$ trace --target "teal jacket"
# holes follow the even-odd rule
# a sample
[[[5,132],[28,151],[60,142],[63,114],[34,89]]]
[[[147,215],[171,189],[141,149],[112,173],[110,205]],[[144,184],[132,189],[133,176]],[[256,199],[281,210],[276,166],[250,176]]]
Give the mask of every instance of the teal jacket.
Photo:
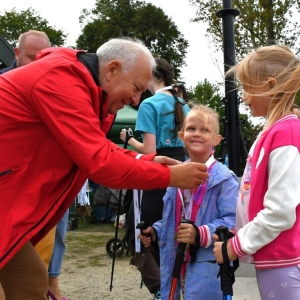
[[[218,226],[225,226],[230,229],[235,228],[236,212],[236,204],[239,187],[239,181],[235,174],[220,162],[216,162],[213,166],[207,184],[207,188],[203,200],[196,217],[195,225],[199,226],[204,225],[208,226],[211,237]],[[197,253],[196,262],[188,265],[185,282],[184,300],[189,300],[222,300],[223,298],[219,279],[216,278],[219,271],[219,265],[204,261],[215,260],[213,252],[213,239],[207,248],[200,247]],[[168,299],[172,278],[172,273],[176,252],[175,233],[176,231],[175,224],[176,196],[177,188],[169,188],[164,197],[164,202],[163,219],[153,224],[160,242],[160,258],[161,288],[162,300]],[[175,299],[179,300],[180,280],[179,280]]]

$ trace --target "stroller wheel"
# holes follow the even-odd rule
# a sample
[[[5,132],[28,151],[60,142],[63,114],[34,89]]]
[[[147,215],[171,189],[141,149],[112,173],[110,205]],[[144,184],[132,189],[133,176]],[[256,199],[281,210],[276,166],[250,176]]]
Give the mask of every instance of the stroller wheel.
[[[121,239],[117,239],[115,245],[115,239],[113,238],[109,240],[106,245],[106,250],[107,254],[111,257],[113,257],[114,249],[114,244],[115,246],[116,252],[116,256],[118,257],[122,256],[123,253],[125,248],[123,241]]]

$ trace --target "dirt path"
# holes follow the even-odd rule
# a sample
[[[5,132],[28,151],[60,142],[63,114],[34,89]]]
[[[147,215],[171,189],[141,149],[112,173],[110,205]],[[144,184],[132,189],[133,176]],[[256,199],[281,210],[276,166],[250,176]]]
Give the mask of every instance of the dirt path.
[[[142,300],[147,299],[150,295],[145,285],[140,290],[140,274],[136,268],[129,264],[130,259],[130,255],[126,257],[125,255],[116,259],[112,290],[110,293],[111,272],[112,260],[107,254],[105,248],[105,244],[112,236],[111,232],[104,233],[102,232],[86,232],[75,231],[67,233],[67,240],[66,238],[67,249],[60,277],[59,278],[60,286],[64,296],[71,300],[129,300],[137,299]],[[98,238],[103,241],[98,241],[101,245],[96,247],[94,243]]]

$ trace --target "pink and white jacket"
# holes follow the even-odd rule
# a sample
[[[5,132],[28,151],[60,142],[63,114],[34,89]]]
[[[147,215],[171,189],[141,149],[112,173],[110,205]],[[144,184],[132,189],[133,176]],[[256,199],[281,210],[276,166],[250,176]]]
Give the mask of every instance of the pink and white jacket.
[[[238,232],[236,236],[229,241],[235,254],[240,257],[249,254],[253,256],[254,262],[257,268],[261,269],[268,268],[275,268],[296,265],[300,264],[300,186],[299,182],[300,176],[300,123],[295,115],[289,115],[282,118],[259,136],[256,142],[253,154],[251,170],[251,179],[249,183],[249,190],[250,194],[247,213],[247,216],[237,216],[237,218],[249,219],[249,222],[241,228],[237,228]],[[242,205],[246,203],[238,203],[238,205]]]

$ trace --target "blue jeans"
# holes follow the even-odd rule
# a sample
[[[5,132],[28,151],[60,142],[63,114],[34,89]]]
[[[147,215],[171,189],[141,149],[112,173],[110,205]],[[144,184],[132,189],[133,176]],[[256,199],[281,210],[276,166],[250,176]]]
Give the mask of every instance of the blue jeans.
[[[51,259],[49,264],[48,271],[48,276],[51,277],[57,277],[59,276],[66,247],[64,241],[67,229],[68,224],[69,208],[59,223],[57,224],[55,236],[55,240],[54,247]]]
[[[95,206],[95,219],[98,220],[109,220],[111,218],[112,214],[110,207],[100,206]]]

